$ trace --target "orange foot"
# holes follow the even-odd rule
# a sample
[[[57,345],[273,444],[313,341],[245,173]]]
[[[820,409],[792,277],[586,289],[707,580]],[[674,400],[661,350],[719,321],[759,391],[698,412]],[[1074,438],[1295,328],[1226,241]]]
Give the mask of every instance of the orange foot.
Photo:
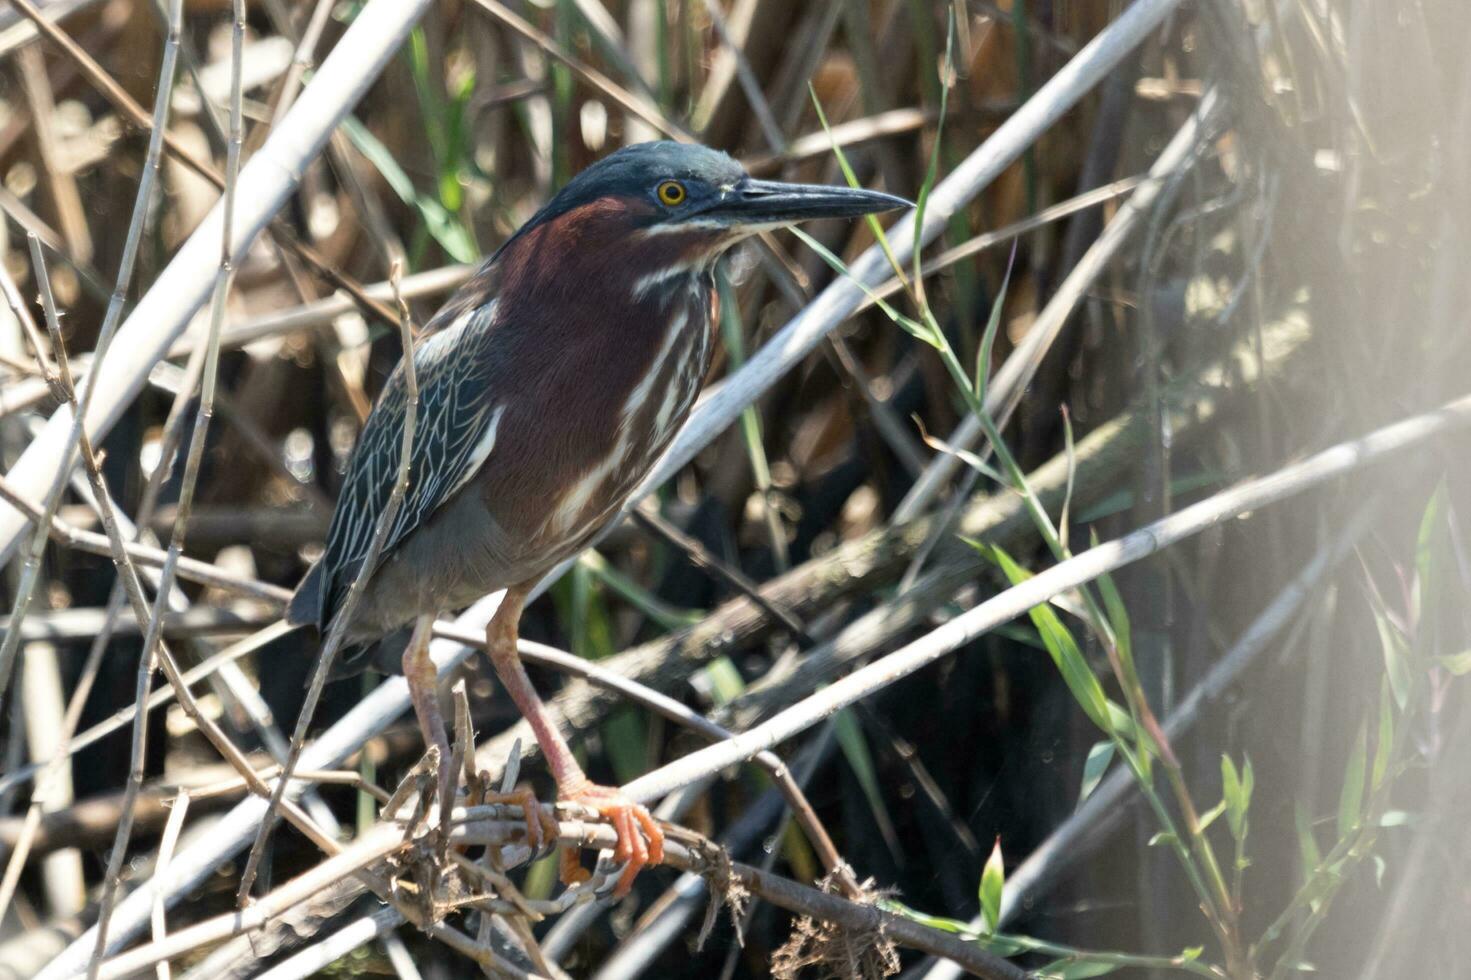
[[[519,806],[522,810],[526,826],[527,842],[537,856],[541,855],[545,848],[557,846],[559,826],[554,816],[537,799],[534,793],[528,788],[519,788],[509,793],[488,793],[483,801],[487,804],[509,804]]]
[[[614,890],[614,897],[620,898],[628,894],[637,875],[644,866],[662,864],[664,834],[646,808],[627,799],[616,789],[585,783],[582,788],[562,796],[561,799],[589,807],[608,819],[618,837],[614,850],[614,860],[625,865]],[[562,852],[560,863],[560,878],[564,884],[575,884],[588,879],[591,875],[581,866],[579,851],[569,847]]]

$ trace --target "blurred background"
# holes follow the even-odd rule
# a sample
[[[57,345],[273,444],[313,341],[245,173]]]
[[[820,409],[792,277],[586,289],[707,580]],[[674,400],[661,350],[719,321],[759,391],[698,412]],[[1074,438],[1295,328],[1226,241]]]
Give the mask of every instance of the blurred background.
[[[979,459],[969,403],[944,357],[1016,386],[995,422],[1069,548],[1116,538],[1235,483],[1467,394],[1471,143],[1471,10],[1455,0],[1186,0],[951,218],[924,256],[923,288],[893,283],[891,303],[942,332],[941,350],[866,303],[529,608],[523,635],[607,664],[739,730],[1006,588],[1006,576],[973,538],[1038,571],[1055,560],[1012,487]],[[1075,593],[1041,617],[1004,626],[780,747],[841,856],[887,900],[1050,975],[1471,977],[1471,825],[1467,514],[1471,504],[1466,435],[1452,434],[1205,531],[1116,574],[1109,621],[1128,640],[1139,689],[1123,692],[1097,625]],[[694,136],[764,176],[842,184],[836,143],[858,182],[912,198],[956,170],[1130,6],[1121,0],[439,0],[353,111],[239,269],[227,301],[215,410],[184,535],[185,554],[240,580],[290,589],[318,553],[355,433],[401,350],[395,325],[352,301],[334,274],[381,284],[395,267],[417,323],[574,173],[622,144]],[[94,546],[53,539],[15,641],[20,655],[0,712],[0,860],[12,864],[0,928],[0,976],[30,976],[93,922],[130,765],[129,723],[78,747],[46,800],[28,770],[133,702],[142,636],[119,599],[92,492],[77,479],[55,514]],[[29,231],[44,251],[67,353],[93,350],[123,255],[148,140],[124,103],[150,108],[158,88],[166,12],[153,0],[59,0],[43,10],[116,84],[111,91],[16,3],[0,8],[0,196],[5,270],[42,323]],[[697,952],[703,897],[672,894],[673,873],[652,871],[625,901],[536,931],[573,977],[947,976],[946,968],[872,938],[804,939],[787,912],[756,901],[737,934],[725,915]],[[225,0],[186,0],[164,157],[126,302],[134,303],[219,197],[183,153],[225,169],[232,17]],[[209,329],[206,311],[97,448],[110,494],[144,541],[167,544],[181,513],[178,441],[194,419],[190,359]],[[243,61],[244,159],[257,149],[363,5],[353,0],[257,0],[248,4]],[[783,232],[734,252],[721,269],[723,320],[711,383],[730,375],[838,275],[810,245]],[[191,788],[185,843],[245,793],[185,712],[172,704],[151,713],[143,782],[121,887],[149,877],[177,788]],[[294,724],[319,641],[293,633],[196,686],[201,706],[262,767]],[[810,885],[826,872],[759,768],[741,767],[690,799],[678,822],[725,843],[736,858]],[[646,710],[538,668],[533,679],[562,706],[595,780],[621,784],[704,743]],[[1170,732],[1180,785],[1155,757],[1152,808],[1056,666],[1075,652],[1121,705],[1142,698]],[[188,666],[278,618],[279,593],[183,581],[163,633]],[[60,402],[18,317],[0,315],[0,448],[7,470]],[[295,975],[464,977],[478,967],[407,925]],[[189,976],[254,976],[380,908],[370,895],[207,962],[208,948],[174,961]],[[422,751],[412,720],[403,717],[343,765],[391,790]],[[518,717],[480,657],[463,668],[478,737],[493,739]],[[171,929],[233,908],[239,857],[169,917]],[[375,803],[349,785],[326,785],[316,801],[349,832],[372,821]],[[807,230],[842,262],[875,243],[874,226],[833,221]],[[306,838],[281,829],[269,855],[277,884],[319,860]],[[382,680],[372,675],[331,684],[316,723],[329,726]],[[0,581],[5,614],[16,606],[27,564],[14,554]],[[552,892],[552,865],[526,873],[527,896]],[[1198,823],[1218,872],[1183,835]],[[541,765],[528,759],[523,777],[548,790]]]

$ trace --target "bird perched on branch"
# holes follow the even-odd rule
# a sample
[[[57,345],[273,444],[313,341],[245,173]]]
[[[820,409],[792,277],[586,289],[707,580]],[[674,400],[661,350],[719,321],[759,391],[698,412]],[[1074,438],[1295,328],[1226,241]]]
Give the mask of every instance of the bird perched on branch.
[[[583,171],[506,242],[435,316],[412,356],[420,395],[408,488],[344,634],[348,644],[366,644],[413,624],[401,664],[426,745],[439,745],[441,805],[450,799],[449,748],[428,647],[434,618],[503,588],[506,594],[486,630],[486,649],[501,681],[532,729],[556,781],[559,799],[587,804],[608,818],[619,835],[615,858],[626,864],[617,889],[625,893],[640,868],[662,858],[662,833],[646,809],[588,780],[535,691],[517,655],[518,623],[530,589],[550,568],[584,548],[613,517],[667,447],[693,405],[709,365],[718,308],[713,270],[718,257],[747,235],[809,219],[858,216],[905,207],[908,201],[873,191],[753,180],[730,156],[701,146],[656,142],[625,147]],[[329,629],[367,557],[397,473],[406,418],[406,382],[402,365],[390,376],[352,454],[322,558],[301,583],[289,607],[287,622]],[[563,860],[564,880],[582,871]]]

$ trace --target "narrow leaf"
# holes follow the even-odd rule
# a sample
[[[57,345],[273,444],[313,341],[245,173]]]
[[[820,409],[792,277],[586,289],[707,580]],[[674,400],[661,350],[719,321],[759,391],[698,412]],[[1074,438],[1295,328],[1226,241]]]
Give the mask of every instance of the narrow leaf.
[[[1030,609],[1030,616],[1066,684],[1080,706],[1092,721],[1105,732],[1112,732],[1114,727],[1108,708],[1107,698],[1099,681],[1087,663],[1076,641],[1051,606],[1041,604]],[[987,553],[998,565],[1013,585],[1026,581],[1032,575],[1023,569],[1002,549],[992,546]]]
[[[1382,610],[1374,609],[1374,616],[1387,672],[1396,704],[1402,712],[1408,704],[1410,688],[1412,680],[1408,663],[1409,650],[1403,636]]]
[[[1252,775],[1252,771],[1249,759],[1245,762],[1244,771],[1240,774],[1229,756],[1223,754],[1221,763],[1223,788],[1223,801],[1227,806],[1228,822],[1233,838],[1239,841],[1243,839],[1246,831],[1246,818],[1250,802]]]
[[[1035,975],[1041,980],[1083,980],[1112,973],[1119,969],[1118,964],[1094,960],[1081,960],[1068,956],[1045,966]]]
[[[1381,680],[1381,695],[1379,705],[1379,721],[1374,760],[1371,776],[1371,788],[1378,790],[1387,772],[1394,745],[1394,715],[1392,695],[1387,677]]]
[[[846,760],[852,769],[883,836],[890,838],[893,822],[885,804],[875,765],[865,737],[857,719],[850,710],[842,710],[834,716],[834,732]]]
[[[1003,314],[1006,295],[1016,255],[1016,244],[1014,243],[997,297],[993,301],[978,351],[975,372],[975,390],[977,401],[981,403],[985,402],[990,373],[990,368],[995,341]]]
[[[1463,676],[1471,672],[1471,649],[1452,655],[1447,655],[1437,658],[1442,667],[1455,676]]]
[[[1321,862],[1321,853],[1315,838],[1311,821],[1301,803],[1299,801],[1295,806],[1294,816],[1301,860],[1306,876],[1310,876]]]
[[[456,217],[448,211],[438,199],[418,192],[411,180],[386,147],[356,117],[348,116],[342,123],[344,131],[359,151],[376,169],[403,202],[415,208],[429,233],[451,257],[460,262],[471,262],[477,258],[477,251],[469,233]]]
[[[995,932],[999,924],[1002,898],[1005,879],[1003,860],[999,836],[983,869],[979,890],[979,894],[985,931],[989,934]]]
[[[929,327],[901,313],[861,280],[853,276],[847,265],[833,253],[799,228],[788,229],[812,249],[833,270],[858,285],[870,300],[895,323],[911,335],[937,349],[944,345],[943,339],[937,338]]]
[[[1113,757],[1115,747],[1111,741],[1104,740],[1094,744],[1086,757],[1078,802],[1080,807],[1102,780]]]
[[[1346,767],[1339,805],[1337,823],[1338,837],[1345,838],[1357,825],[1361,816],[1365,783],[1367,732],[1361,725]]]
[[[1131,624],[1126,605],[1112,576],[1106,573],[1097,578],[1097,584],[1103,599],[1106,613],[1115,636],[1115,643],[1122,663],[1128,673],[1133,674],[1134,670],[1132,654],[1131,633]],[[1096,532],[1090,534],[1091,545],[1096,547],[1099,542]]]
[[[1200,815],[1199,820],[1199,829],[1203,832],[1208,829],[1211,824],[1224,813],[1228,810],[1228,802],[1224,799],[1214,807]]]
[[[1440,570],[1443,560],[1443,551],[1449,528],[1447,517],[1449,506],[1447,487],[1443,479],[1432,494],[1422,515],[1417,535],[1416,558],[1416,572],[1422,592],[1432,588],[1443,578]]]

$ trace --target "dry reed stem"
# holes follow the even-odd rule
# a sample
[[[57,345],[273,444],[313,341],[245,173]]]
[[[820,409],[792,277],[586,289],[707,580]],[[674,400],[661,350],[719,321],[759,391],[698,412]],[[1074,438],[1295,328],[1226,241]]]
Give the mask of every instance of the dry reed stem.
[[[657,799],[675,788],[745,760],[832,715],[836,711],[882,689],[1038,605],[1228,519],[1300,493],[1471,422],[1471,396],[1447,403],[1438,410],[1412,417],[1325,450],[1299,462],[1214,495],[1114,541],[1088,549],[987,600],[920,639],[859,670],[756,727],[719,744],[695,752],[623,786],[624,794],[640,802]]]

